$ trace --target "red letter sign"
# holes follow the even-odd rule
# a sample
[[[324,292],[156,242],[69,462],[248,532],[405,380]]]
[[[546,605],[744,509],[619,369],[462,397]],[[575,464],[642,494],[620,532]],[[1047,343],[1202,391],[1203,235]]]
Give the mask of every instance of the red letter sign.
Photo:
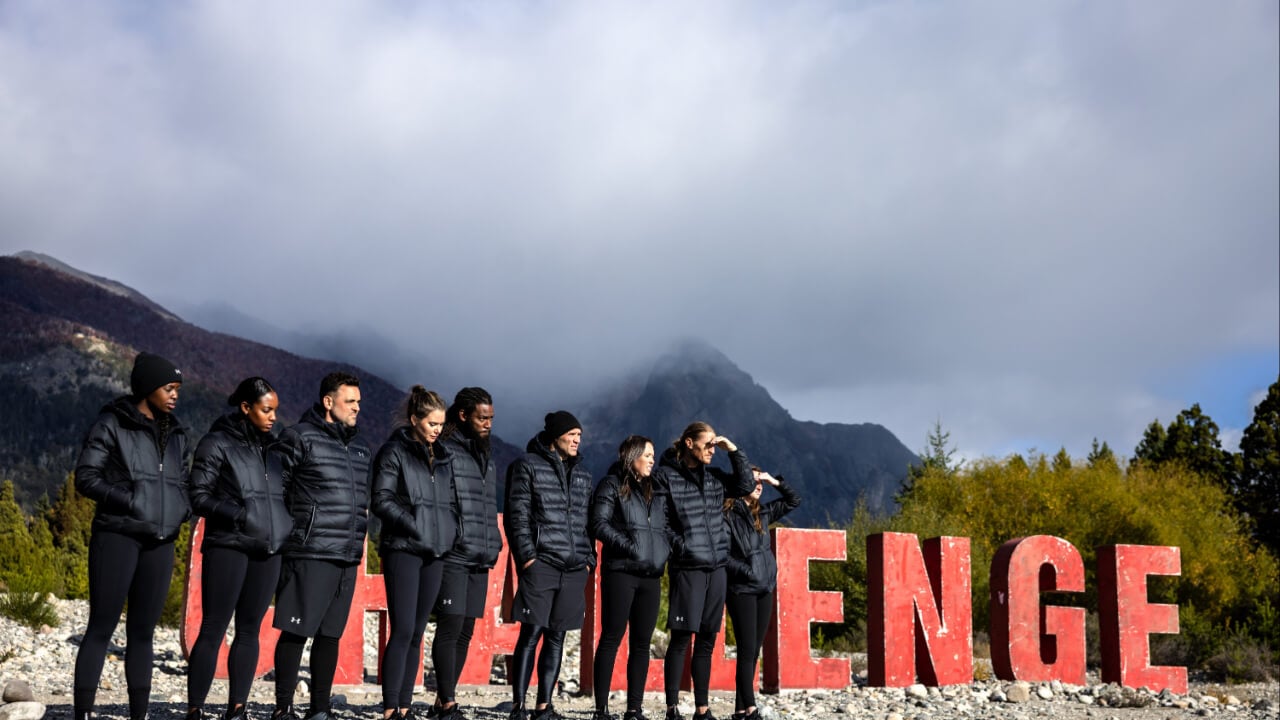
[[[909,686],[918,674],[923,683],[932,686],[967,683],[973,681],[970,561],[968,538],[944,537],[926,540],[923,555],[916,535],[897,533],[879,533],[867,537],[868,574],[868,683],[873,686]]]
[[[765,639],[763,689],[774,693],[780,688],[844,688],[850,683],[850,660],[843,658],[813,659],[811,655],[810,626],[812,622],[839,622],[843,620],[842,593],[829,591],[813,591],[809,589],[809,559],[842,561],[846,559],[846,539],[844,531],[777,528],[773,530],[773,544],[778,566],[778,591],[775,598],[775,612]]]
[[[1182,666],[1151,667],[1150,662],[1149,634],[1178,634],[1179,624],[1177,605],[1148,603],[1147,575],[1180,575],[1180,552],[1178,547],[1159,546],[1113,545],[1098,548],[1099,613],[1101,622],[1102,676],[1103,682],[1115,682],[1127,687],[1144,687],[1154,692],[1166,689],[1184,695],[1187,691],[1187,670]]]
[[[1056,537],[1040,535],[1012,540],[1001,546],[993,558],[990,579],[990,625],[992,662],[996,676],[1001,679],[1037,682],[1057,680],[1077,685],[1085,685],[1085,612],[1083,608],[1047,607],[1040,604],[1039,593],[1049,591],[1083,592],[1084,588],[1084,568],[1079,552],[1067,541]]]

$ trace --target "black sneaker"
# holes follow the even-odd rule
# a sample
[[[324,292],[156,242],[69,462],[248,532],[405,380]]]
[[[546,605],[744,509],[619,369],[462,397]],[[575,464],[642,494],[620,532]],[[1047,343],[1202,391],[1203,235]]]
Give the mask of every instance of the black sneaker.
[[[761,720],[761,716],[758,707],[745,715],[745,720]]]
[[[650,720],[644,715],[643,710],[628,710],[624,713],[623,720]]]
[[[508,720],[529,720],[529,714],[523,706],[513,707],[508,716]]]
[[[282,708],[278,707],[274,710],[271,716],[271,720],[301,720],[297,714],[293,711],[292,706],[287,706]]]
[[[695,712],[694,717],[693,715],[694,720],[716,720],[709,708],[705,713],[699,713]]]
[[[223,720],[248,720],[247,715],[247,704],[233,708],[229,707],[222,717]]]
[[[566,720],[565,717],[556,711],[553,704],[549,704],[541,710],[534,710],[530,715],[530,720]]]
[[[617,720],[617,716],[609,713],[606,711],[601,711],[597,710],[592,713],[590,720]]]
[[[684,720],[677,707],[667,707],[665,716],[665,720]]]
[[[335,719],[330,710],[318,710],[316,711],[310,712],[305,716],[304,720],[335,720]]]
[[[455,702],[448,708],[436,708],[438,720],[468,720],[460,705]]]

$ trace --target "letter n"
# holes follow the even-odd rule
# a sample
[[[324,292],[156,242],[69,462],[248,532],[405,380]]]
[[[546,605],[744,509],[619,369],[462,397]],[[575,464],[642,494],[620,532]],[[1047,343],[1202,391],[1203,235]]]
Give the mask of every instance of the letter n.
[[[924,684],[936,686],[971,682],[973,678],[970,555],[968,538],[942,537],[925,540],[923,553],[915,534],[879,533],[867,537],[868,579],[868,684],[874,686],[900,687],[912,684],[917,675]]]
[[[1103,682],[1114,682],[1126,687],[1143,688],[1158,692],[1166,688],[1181,695],[1187,693],[1187,671],[1185,667],[1150,665],[1149,634],[1177,634],[1179,630],[1178,605],[1148,603],[1148,575],[1180,576],[1180,550],[1176,546],[1111,545],[1097,549],[1100,627]]]
[[[1084,685],[1086,681],[1085,648],[1085,609],[1076,607],[1043,606],[1040,601],[1040,593],[1052,591],[1084,592],[1084,564],[1077,549],[1064,539],[1045,535],[1038,535],[1010,540],[1000,547],[993,558],[990,577],[990,625],[992,662],[996,676],[1003,680],[1041,682],[1056,680],[1076,685]]]

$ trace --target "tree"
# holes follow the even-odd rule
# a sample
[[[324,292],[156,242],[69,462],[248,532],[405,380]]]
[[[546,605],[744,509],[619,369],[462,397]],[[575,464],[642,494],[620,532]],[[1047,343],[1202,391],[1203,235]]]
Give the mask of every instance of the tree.
[[[920,454],[920,464],[911,464],[908,468],[907,476],[904,480],[900,491],[895,499],[900,503],[909,494],[916,481],[933,472],[949,475],[954,474],[959,468],[959,463],[953,460],[956,450],[950,446],[950,433],[943,429],[939,418],[926,438],[926,447]]]
[[[1228,491],[1234,486],[1238,473],[1238,460],[1234,454],[1222,449],[1218,427],[1197,403],[1179,413],[1178,417],[1166,428],[1161,428],[1158,421],[1154,421],[1147,429],[1142,440],[1135,450],[1135,461],[1157,465],[1172,462],[1179,462],[1194,472],[1216,481]]]
[[[1104,440],[1100,446],[1096,437],[1092,442],[1091,450],[1086,459],[1088,467],[1096,469],[1118,468],[1118,462],[1113,452]]]
[[[1065,472],[1070,470],[1072,466],[1072,462],[1070,456],[1065,449],[1065,447],[1060,447],[1060,449],[1055,455],[1053,459],[1052,465],[1054,472]]]
[[[1271,385],[1265,398],[1255,407],[1253,421],[1245,430],[1241,442],[1241,470],[1235,496],[1238,508],[1252,519],[1254,538],[1280,557],[1280,379]]]

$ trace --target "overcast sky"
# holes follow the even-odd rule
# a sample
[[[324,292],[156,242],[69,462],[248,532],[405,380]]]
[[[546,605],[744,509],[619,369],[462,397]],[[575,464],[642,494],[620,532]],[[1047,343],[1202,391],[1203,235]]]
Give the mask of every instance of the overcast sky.
[[[167,302],[224,303],[280,327],[308,331],[364,324],[437,362],[539,387],[614,372],[681,337],[701,337],[726,352],[801,420],[883,423],[915,450],[938,418],[966,456],[1036,449],[1084,454],[1095,436],[1129,455],[1145,424],[1200,401],[1232,445],[1280,368],[1280,25],[1276,2],[700,2],[694,3],[138,2],[64,3],[0,1],[0,253],[33,248]]]

